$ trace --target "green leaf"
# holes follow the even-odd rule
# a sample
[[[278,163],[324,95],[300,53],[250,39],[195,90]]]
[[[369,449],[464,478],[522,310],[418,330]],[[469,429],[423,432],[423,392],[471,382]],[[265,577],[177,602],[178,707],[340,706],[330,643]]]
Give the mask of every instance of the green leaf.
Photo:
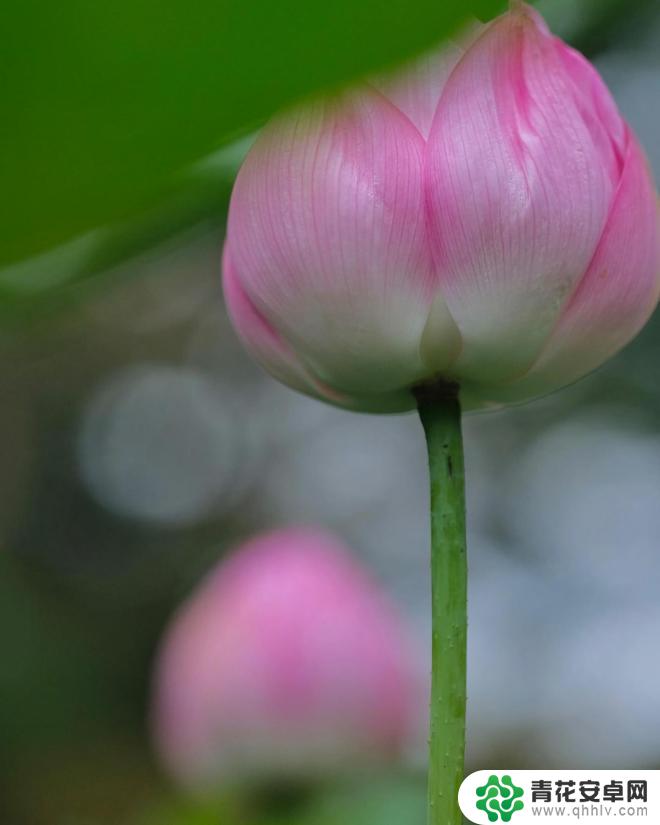
[[[255,806],[255,798],[226,798],[213,804],[198,806],[191,800],[164,799],[131,821],[130,825],[247,825],[347,825],[424,825],[426,818],[426,779],[424,775],[393,774],[388,776],[376,777],[359,776],[352,780],[317,788],[315,793],[302,805],[282,810],[264,804],[263,800]]]
[[[0,265],[20,259],[108,224],[121,222],[174,196],[180,170],[260,123],[277,108],[298,97],[340,83],[413,54],[443,37],[470,15],[489,19],[501,6],[500,0],[336,0],[324,3],[307,0],[116,0],[106,3],[83,0],[9,0],[3,5],[3,43],[0,52],[0,75],[4,80],[0,102],[0,176],[4,209],[0,222]]]
[[[294,825],[344,825],[348,823],[356,825],[423,825],[426,821],[426,784],[425,777],[392,776],[386,781],[355,784],[352,788],[340,790],[323,798],[298,821]]]
[[[90,291],[81,288],[81,281],[102,273],[106,276],[101,283],[116,280],[117,272],[114,268],[121,263],[173,238],[190,238],[190,230],[202,229],[223,224],[235,174],[252,140],[244,139],[228,146],[188,169],[174,180],[171,193],[152,207],[129,220],[91,230],[45,252],[0,268],[0,324],[32,321],[86,298]],[[96,279],[92,287],[96,287],[101,279]]]

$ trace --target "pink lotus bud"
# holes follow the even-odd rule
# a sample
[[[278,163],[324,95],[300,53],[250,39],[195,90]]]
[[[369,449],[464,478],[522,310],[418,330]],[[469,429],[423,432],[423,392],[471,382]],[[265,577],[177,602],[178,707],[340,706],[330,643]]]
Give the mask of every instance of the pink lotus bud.
[[[550,34],[539,15],[519,3],[513,10],[480,29],[465,48],[454,46],[420,60],[399,75],[366,83],[334,100],[320,101],[278,116],[265,127],[238,175],[231,203],[224,257],[224,288],[232,320],[247,346],[274,376],[297,389],[347,407],[377,412],[413,408],[412,387],[436,379],[459,382],[466,407],[516,400],[550,391],[594,369],[633,337],[656,307],[660,289],[660,250],[655,190],[643,153],[596,71],[583,57]]]
[[[237,782],[314,777],[319,774],[386,760],[397,754],[417,720],[422,705],[408,641],[395,610],[335,538],[313,529],[286,529],[255,538],[217,568],[176,617],[165,638],[156,672],[154,730],[159,751],[173,776],[202,793]]]

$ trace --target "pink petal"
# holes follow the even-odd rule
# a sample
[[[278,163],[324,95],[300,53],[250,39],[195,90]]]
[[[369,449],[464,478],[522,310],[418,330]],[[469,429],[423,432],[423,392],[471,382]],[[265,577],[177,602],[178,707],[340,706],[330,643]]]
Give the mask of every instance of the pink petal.
[[[259,312],[246,294],[236,276],[226,245],[223,255],[223,288],[228,311],[233,325],[247,348],[258,362],[262,363],[274,377],[302,393],[322,398],[322,393],[317,392],[314,379],[305,369],[296,356],[273,328]]]
[[[428,138],[434,117],[445,85],[457,63],[469,47],[485,29],[484,25],[474,20],[453,40],[444,41],[440,46],[391,71],[372,78],[370,82],[402,112],[409,118],[426,140]]]
[[[600,135],[612,125],[596,118],[594,104],[587,119],[585,96],[577,94],[573,75],[548,32],[531,10],[523,8],[492,23],[459,62],[444,89],[431,132],[428,151],[429,207],[434,256],[444,297],[463,338],[463,350],[452,371],[462,380],[494,383],[523,374],[536,359],[565,302],[586,269],[601,235],[614,189],[609,159],[613,146]]]
[[[384,394],[353,393],[349,396],[340,393],[318,379],[257,309],[245,292],[237,278],[226,245],[223,256],[223,288],[228,311],[235,329],[249,352],[269,373],[286,385],[302,393],[357,412],[392,413],[404,412],[414,408],[415,402],[407,387]]]
[[[624,162],[627,141],[626,126],[620,115],[609,91],[595,69],[581,54],[555,38],[555,47],[573,84],[574,100],[611,179],[614,187],[618,185]]]
[[[504,399],[528,396],[548,392],[574,380],[600,365],[635,336],[655,309],[660,292],[660,227],[655,189],[646,159],[633,134],[628,131],[628,141],[622,178],[600,243],[586,274],[573,294],[537,364],[526,378],[512,386]]]
[[[408,117],[425,139],[428,137],[443,88],[456,64],[464,53],[464,49],[452,42],[448,42],[440,49],[423,55],[406,66],[398,67],[394,72],[374,78],[371,82],[395,106]]]
[[[257,311],[304,360],[307,369],[341,393],[386,396],[412,384],[426,372],[418,347],[434,293],[434,279],[426,237],[423,201],[423,139],[407,118],[378,93],[366,87],[335,102],[318,102],[272,121],[264,130],[239,173],[231,203],[228,227],[228,242],[236,276]]]

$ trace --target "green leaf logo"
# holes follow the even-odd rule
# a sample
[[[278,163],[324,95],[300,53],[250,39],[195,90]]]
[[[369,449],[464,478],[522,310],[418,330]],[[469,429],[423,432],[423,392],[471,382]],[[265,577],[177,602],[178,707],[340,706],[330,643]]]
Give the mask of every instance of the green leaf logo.
[[[523,794],[523,789],[516,786],[509,775],[505,775],[499,778],[495,775],[491,775],[486,785],[476,789],[478,800],[475,806],[486,813],[490,822],[497,822],[499,818],[503,822],[508,823],[515,812],[524,809],[524,803],[521,798]]]

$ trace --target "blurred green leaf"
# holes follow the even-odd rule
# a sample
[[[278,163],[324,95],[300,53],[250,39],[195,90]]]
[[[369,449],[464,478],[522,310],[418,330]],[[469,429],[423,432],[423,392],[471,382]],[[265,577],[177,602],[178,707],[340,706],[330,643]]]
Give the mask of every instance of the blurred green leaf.
[[[308,811],[300,821],[296,821],[296,825],[344,825],[348,823],[355,825],[415,825],[424,825],[426,818],[426,786],[424,777],[415,777],[393,776],[387,780],[358,785],[323,798],[319,804]]]
[[[304,0],[118,0],[112,3],[67,0],[52,4],[39,0],[12,0],[3,7],[4,38],[0,58],[0,75],[3,79],[0,140],[0,173],[5,211],[0,222],[0,264],[17,260],[109,223],[120,222],[170,196],[177,186],[176,172],[261,122],[273,110],[302,95],[343,82],[359,74],[404,58],[436,42],[471,14],[485,19],[497,12],[501,0],[335,0],[331,3]]]
[[[216,226],[224,220],[231,190],[237,170],[254,136],[250,136],[235,142],[186,169],[185,173],[173,177],[171,192],[156,204],[132,219],[91,230],[45,252],[0,268],[0,324],[30,321],[69,305],[72,300],[84,299],[88,292],[79,289],[79,281],[106,272],[111,279],[116,275],[113,267],[193,227],[201,229],[211,221]]]
[[[426,781],[424,776],[411,776],[403,774],[394,774],[386,777],[362,777],[351,782],[319,788],[305,803],[281,810],[277,805],[270,807],[262,799],[257,807],[249,797],[243,800],[245,805],[233,804],[229,798],[212,806],[197,805],[193,802],[165,801],[141,816],[130,825],[347,825],[403,825],[424,825],[426,818]]]
[[[193,804],[175,803],[170,802],[169,804],[163,804],[155,807],[150,811],[131,821],[127,825],[233,825],[235,819],[224,814],[221,808],[209,807],[197,807]]]

